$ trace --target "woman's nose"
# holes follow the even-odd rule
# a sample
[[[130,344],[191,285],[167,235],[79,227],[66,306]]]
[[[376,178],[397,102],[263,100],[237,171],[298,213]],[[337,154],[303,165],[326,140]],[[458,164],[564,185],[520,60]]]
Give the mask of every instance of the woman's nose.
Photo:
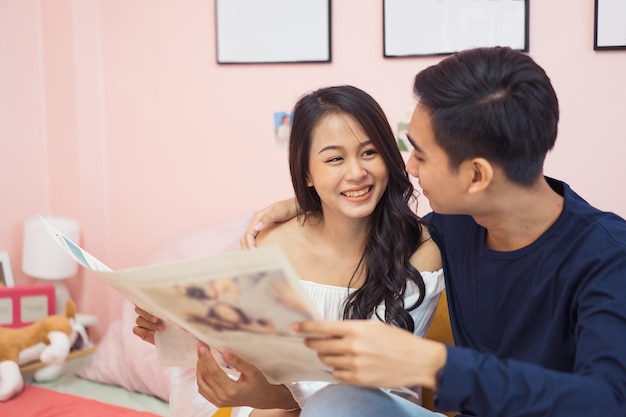
[[[367,173],[361,162],[357,160],[349,162],[348,170],[346,175],[348,179],[353,181],[363,179],[367,174]]]

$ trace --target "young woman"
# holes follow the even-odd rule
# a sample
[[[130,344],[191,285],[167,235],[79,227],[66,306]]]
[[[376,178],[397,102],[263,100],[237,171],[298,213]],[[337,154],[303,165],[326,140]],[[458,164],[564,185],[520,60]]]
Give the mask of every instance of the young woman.
[[[257,238],[257,246],[276,245],[281,247],[298,273],[305,288],[325,319],[374,319],[383,321],[418,335],[425,334],[444,284],[440,253],[410,205],[415,202],[414,189],[409,179],[392,130],[379,104],[364,91],[352,86],[336,86],[320,89],[302,97],[295,106],[289,144],[289,159],[292,182],[298,207],[298,215],[292,220],[264,229]],[[319,382],[298,382],[287,387],[271,384],[251,365],[227,354],[226,361],[243,375],[237,382],[223,377],[210,354],[201,349],[199,353],[197,380],[200,393],[207,399],[222,406],[248,405],[253,408],[236,407],[238,417],[252,410],[254,416],[269,415],[278,416],[290,411],[292,416],[312,393],[327,384]],[[140,318],[134,332],[143,337],[154,329],[152,317],[139,310]]]

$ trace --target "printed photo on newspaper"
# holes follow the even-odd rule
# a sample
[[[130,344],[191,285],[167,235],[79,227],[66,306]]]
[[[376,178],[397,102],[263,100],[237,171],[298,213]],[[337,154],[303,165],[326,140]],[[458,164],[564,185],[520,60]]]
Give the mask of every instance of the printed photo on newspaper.
[[[166,324],[166,331],[157,333],[156,343],[161,363],[167,366],[195,367],[195,347],[197,339],[218,352],[230,351],[255,365],[273,383],[286,383],[300,381],[334,381],[330,371],[319,360],[314,351],[303,345],[303,337],[292,330],[293,322],[319,318],[319,314],[301,284],[286,256],[278,247],[261,248],[254,250],[233,252],[209,257],[114,271],[74,243],[46,221],[48,229],[65,251],[84,267],[92,271],[137,306],[162,319]],[[238,374],[221,361],[224,370],[234,375]]]

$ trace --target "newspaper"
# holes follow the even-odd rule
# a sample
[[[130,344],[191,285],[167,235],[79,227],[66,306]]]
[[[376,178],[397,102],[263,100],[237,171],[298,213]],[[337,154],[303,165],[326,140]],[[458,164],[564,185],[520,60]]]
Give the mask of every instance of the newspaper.
[[[254,364],[274,385],[300,381],[334,381],[329,368],[322,364],[314,351],[303,345],[303,335],[292,331],[292,323],[321,317],[308,296],[284,253],[277,247],[259,248],[255,250],[232,252],[210,257],[114,271],[73,242],[48,222],[42,218],[51,233],[68,254],[84,267],[92,271],[137,306],[162,319],[167,327],[165,331],[156,333],[155,337],[160,363],[167,366],[196,367],[196,352],[197,340],[207,344],[224,370],[235,377],[239,374],[222,360],[220,352],[229,351]]]

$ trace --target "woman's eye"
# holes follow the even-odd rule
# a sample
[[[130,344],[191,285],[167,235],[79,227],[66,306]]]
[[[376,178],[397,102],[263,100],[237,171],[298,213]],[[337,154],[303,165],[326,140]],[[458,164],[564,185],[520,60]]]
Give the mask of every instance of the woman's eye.
[[[326,161],[330,163],[334,162],[338,162],[342,160],[342,158],[340,157],[332,157],[334,158],[330,158]]]
[[[365,150],[363,153],[364,156],[372,156],[377,154],[378,152],[377,153],[376,149],[367,149],[369,150]]]

